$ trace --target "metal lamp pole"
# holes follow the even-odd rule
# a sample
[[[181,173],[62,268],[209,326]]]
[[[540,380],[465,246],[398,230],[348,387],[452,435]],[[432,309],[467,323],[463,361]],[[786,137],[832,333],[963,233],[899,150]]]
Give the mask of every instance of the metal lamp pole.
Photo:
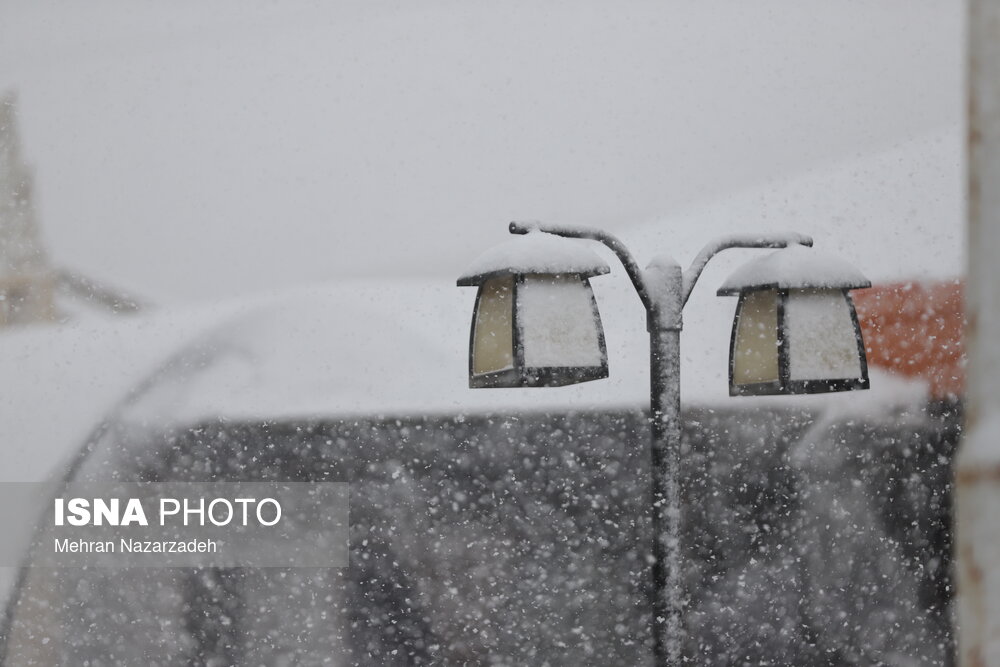
[[[597,241],[609,248],[621,262],[647,313],[647,328],[650,338],[651,497],[653,541],[653,592],[651,630],[654,640],[655,665],[676,667],[681,664],[681,616],[684,604],[681,577],[679,470],[681,438],[680,387],[680,334],[682,327],[682,310],[705,266],[720,251],[730,248],[781,248],[792,244],[813,245],[810,237],[795,233],[727,236],[715,240],[703,248],[685,272],[671,256],[658,256],[642,271],[622,241],[605,232],[589,228],[530,224],[512,222],[509,227],[511,234],[523,234],[536,230],[560,236]]]

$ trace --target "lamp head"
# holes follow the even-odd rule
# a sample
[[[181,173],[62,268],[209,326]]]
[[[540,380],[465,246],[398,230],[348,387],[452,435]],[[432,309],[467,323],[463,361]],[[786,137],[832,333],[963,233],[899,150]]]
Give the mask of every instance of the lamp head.
[[[733,273],[719,289],[718,295],[739,295],[730,346],[729,374],[731,395],[802,394],[866,389],[870,386],[863,338],[849,290],[871,286],[869,280],[851,265],[837,258],[804,246],[790,246],[750,262]]]
[[[561,386],[608,377],[607,356],[602,323],[588,278],[609,272],[607,264],[591,251],[583,241],[564,238],[536,231],[514,238],[482,254],[458,280],[458,286],[479,286],[470,334],[469,381],[472,388]]]

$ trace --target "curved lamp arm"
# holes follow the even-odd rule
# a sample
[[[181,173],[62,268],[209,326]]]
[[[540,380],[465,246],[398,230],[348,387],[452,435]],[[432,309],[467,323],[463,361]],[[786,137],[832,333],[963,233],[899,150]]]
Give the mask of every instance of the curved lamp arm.
[[[706,245],[698,254],[688,269],[683,272],[683,298],[682,303],[686,304],[695,285],[707,263],[717,254],[724,250],[732,248],[782,248],[794,244],[813,246],[813,239],[809,236],[792,232],[787,233],[749,235],[733,235],[717,238]]]
[[[509,231],[513,234],[524,234],[536,230],[563,237],[593,240],[601,243],[610,249],[618,257],[641,300],[648,312],[652,307],[651,299],[640,269],[634,258],[623,243],[612,235],[600,230],[584,227],[552,225],[547,225],[536,223],[526,223],[513,221],[509,224]]]
[[[697,281],[708,262],[721,251],[732,248],[782,248],[794,244],[813,246],[813,239],[809,236],[793,232],[786,233],[730,235],[715,239],[702,248],[689,267],[682,275],[682,295],[681,308],[686,303]],[[647,311],[653,312],[654,307],[641,270],[632,255],[620,240],[604,231],[586,227],[551,225],[515,221],[510,223],[509,230],[511,234],[524,234],[536,230],[564,237],[593,240],[601,243],[610,249],[620,261]]]

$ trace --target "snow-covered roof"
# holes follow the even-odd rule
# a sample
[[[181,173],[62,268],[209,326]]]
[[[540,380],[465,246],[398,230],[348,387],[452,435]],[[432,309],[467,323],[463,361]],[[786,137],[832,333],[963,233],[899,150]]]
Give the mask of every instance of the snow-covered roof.
[[[826,288],[853,289],[870,287],[871,283],[857,268],[841,258],[814,248],[800,245],[791,245],[750,261],[731,274],[718,289],[718,296],[737,295],[743,290],[765,287],[773,287],[781,289]]]
[[[155,382],[150,382],[128,407],[129,420],[149,425],[187,424],[219,417],[248,420],[382,416],[454,415],[547,410],[561,411],[647,407],[649,402],[648,343],[644,314],[623,274],[594,282],[608,343],[610,378],[556,389],[469,389],[468,384],[468,337],[475,294],[438,281],[369,285],[327,284],[249,303],[197,340]],[[683,335],[682,387],[684,403],[729,405],[781,404],[783,399],[729,399],[726,350],[713,348],[714,338],[701,335],[705,328],[719,328],[728,336],[734,303],[719,299],[725,306],[722,323],[705,319],[709,309],[694,310]],[[877,376],[866,396],[784,397],[786,405],[827,406],[897,400],[902,383]],[[915,384],[902,397],[920,396],[926,390]]]
[[[485,251],[458,277],[458,286],[477,285],[494,276],[504,274],[578,274],[586,278],[608,273],[610,269],[607,263],[594,252],[591,243],[578,239],[565,238],[538,231],[532,231],[523,235],[516,235],[509,240]]]
[[[413,281],[376,284],[330,284],[229,304],[226,308],[153,313],[80,323],[72,327],[28,330],[6,335],[0,351],[0,372],[19,390],[3,392],[5,467],[2,473],[9,480],[41,479],[60,459],[65,459],[106,415],[126,400],[128,414],[146,424],[188,423],[220,417],[239,419],[333,418],[366,415],[404,416],[552,410],[565,411],[648,406],[648,342],[643,309],[621,271],[593,282],[606,333],[610,378],[568,387],[537,389],[469,389],[468,384],[468,336],[475,295],[449,281]],[[735,305],[728,299],[714,299],[686,312],[682,344],[682,383],[684,404],[739,406],[774,404],[824,406],[869,405],[921,396],[926,389],[872,371],[872,391],[816,397],[729,398],[726,348]],[[166,370],[156,370],[173,357]]]

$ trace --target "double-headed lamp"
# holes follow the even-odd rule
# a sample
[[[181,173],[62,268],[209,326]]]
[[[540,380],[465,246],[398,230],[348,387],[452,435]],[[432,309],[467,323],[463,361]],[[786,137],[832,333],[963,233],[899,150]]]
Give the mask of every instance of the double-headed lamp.
[[[514,238],[482,254],[458,280],[458,286],[478,286],[471,331],[469,362],[469,384],[471,388],[500,387],[540,387],[559,386],[606,378],[608,374],[607,353],[599,311],[588,278],[609,272],[609,266],[587,247],[586,242],[534,231]]]
[[[808,247],[795,245],[784,248],[750,262],[733,273],[717,291],[720,296],[739,295],[732,332],[729,359],[730,395],[760,395],[818,393],[869,388],[868,370],[862,334],[849,290],[870,287],[870,281],[849,263]]]

